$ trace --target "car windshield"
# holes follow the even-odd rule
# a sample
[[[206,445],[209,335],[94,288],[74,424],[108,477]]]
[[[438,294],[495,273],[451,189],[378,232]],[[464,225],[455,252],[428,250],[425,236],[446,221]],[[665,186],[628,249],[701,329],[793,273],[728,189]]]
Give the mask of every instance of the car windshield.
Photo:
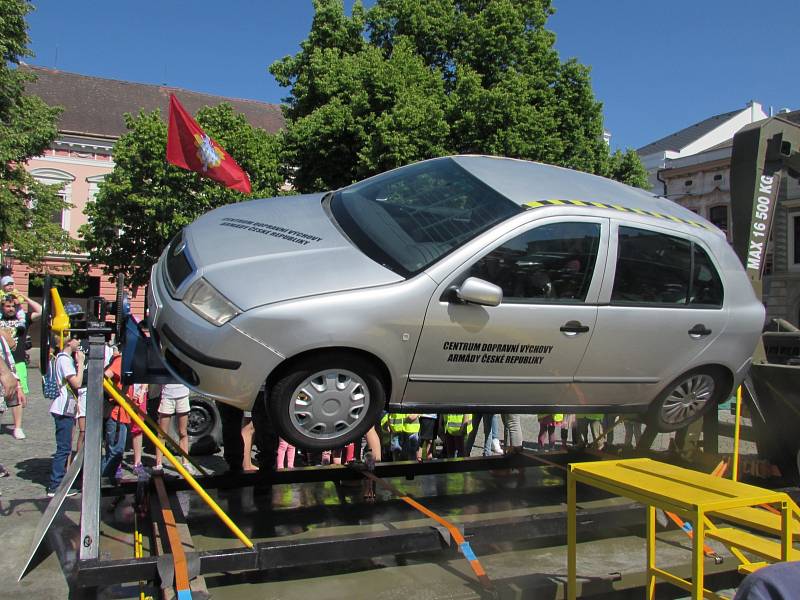
[[[407,277],[416,274],[468,241],[500,222],[522,211],[521,207],[500,194],[466,171],[450,158],[445,158],[411,165],[369,179],[340,190],[332,198],[331,209],[334,217],[350,238],[364,253],[377,262]]]

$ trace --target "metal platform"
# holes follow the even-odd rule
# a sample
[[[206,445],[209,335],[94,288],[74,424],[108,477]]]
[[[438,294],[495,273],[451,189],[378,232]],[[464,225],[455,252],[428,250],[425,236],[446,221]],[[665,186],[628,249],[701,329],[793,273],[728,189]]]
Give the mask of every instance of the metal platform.
[[[346,467],[330,466],[273,473],[273,484],[216,490],[214,498],[256,544],[253,550],[244,549],[201,500],[178,479],[166,480],[173,506],[184,518],[192,539],[186,557],[216,599],[238,590],[237,598],[256,597],[291,597],[290,589],[305,590],[309,578],[317,583],[336,572],[336,585],[318,597],[340,597],[330,591],[352,585],[353,598],[362,584],[376,591],[379,598],[406,597],[416,577],[430,578],[434,573],[461,581],[462,595],[447,595],[436,585],[425,591],[432,598],[481,598],[483,593],[464,560],[431,521],[386,491],[378,490],[376,503],[364,502],[359,473]],[[566,515],[565,474],[560,465],[591,457],[583,454],[552,453],[540,455],[555,466],[543,466],[526,456],[443,460],[426,463],[389,463],[376,466],[376,473],[438,514],[444,515],[459,526],[497,585],[500,597],[517,597],[512,590],[561,589],[566,573],[565,547]],[[596,573],[583,583],[586,596],[639,586],[644,565],[644,507],[589,488],[579,490],[580,541],[629,565]],[[101,594],[123,597],[135,591],[138,580],[158,580],[159,566],[171,557],[149,556],[154,541],[145,535],[143,559],[133,559],[131,496],[110,509],[115,499],[106,496],[101,503],[101,559],[69,561],[76,596]],[[670,550],[692,545],[681,532],[665,531],[666,549],[660,552],[677,572],[692,561],[689,553]],[[77,528],[65,526],[57,534],[69,549],[78,538]],[[736,570],[733,562],[708,568],[709,574]],[[230,477],[207,478],[208,483],[233,485]],[[409,578],[399,587],[383,578],[388,568],[394,580]],[[116,489],[119,493],[131,491],[128,484]],[[597,564],[601,570],[613,561]]]

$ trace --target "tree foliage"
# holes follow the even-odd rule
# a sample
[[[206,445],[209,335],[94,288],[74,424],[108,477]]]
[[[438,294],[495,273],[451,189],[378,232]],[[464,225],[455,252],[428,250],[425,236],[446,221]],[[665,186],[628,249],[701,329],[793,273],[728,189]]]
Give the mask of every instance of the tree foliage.
[[[197,112],[196,119],[203,129],[223,147],[251,177],[252,196],[245,196],[192,172],[181,169],[166,162],[167,126],[159,111],[142,112],[138,115],[125,114],[127,130],[115,144],[113,151],[115,167],[100,185],[96,201],[87,205],[88,224],[81,229],[85,247],[89,254],[91,263],[104,265],[104,271],[113,276],[121,272],[134,287],[147,283],[150,269],[168,242],[180,229],[211,209],[251,198],[277,195],[283,182],[279,169],[277,139],[263,130],[251,126],[243,116],[234,112],[230,105],[224,103],[214,107],[206,107]]]
[[[0,0],[0,52],[3,60],[0,64],[0,245],[4,250],[12,249],[17,258],[36,267],[49,252],[66,252],[74,249],[74,243],[53,217],[69,206],[58,194],[58,186],[49,186],[38,183],[25,169],[25,163],[32,157],[40,155],[55,139],[57,132],[57,119],[61,109],[48,107],[39,97],[25,94],[25,85],[33,76],[17,68],[22,58],[31,55],[25,18],[33,7],[25,0]]]
[[[615,164],[603,139],[602,105],[593,96],[588,68],[574,60],[561,61],[554,47],[555,35],[544,27],[553,10],[548,0],[378,0],[368,11],[357,1],[350,16],[345,15],[342,0],[314,0],[315,18],[299,53],[274,62],[269,68],[282,86],[290,88],[286,110],[285,159],[296,169],[294,183],[302,191],[336,187],[408,162],[451,153],[486,153],[540,161],[604,175],[629,172],[611,170]],[[638,158],[628,151],[626,160],[635,162]]]
[[[649,190],[651,186],[649,181],[648,174],[637,153],[633,149],[629,149],[624,152],[618,150],[611,154],[609,158],[608,177],[621,181],[633,186]]]

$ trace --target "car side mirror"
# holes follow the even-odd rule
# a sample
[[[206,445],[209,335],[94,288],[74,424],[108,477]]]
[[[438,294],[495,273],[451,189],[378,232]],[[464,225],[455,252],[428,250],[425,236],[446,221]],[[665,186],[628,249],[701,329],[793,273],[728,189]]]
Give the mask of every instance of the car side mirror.
[[[460,286],[455,289],[455,295],[461,302],[487,306],[497,306],[502,302],[503,296],[503,292],[500,287],[484,280],[474,277],[468,277]]]

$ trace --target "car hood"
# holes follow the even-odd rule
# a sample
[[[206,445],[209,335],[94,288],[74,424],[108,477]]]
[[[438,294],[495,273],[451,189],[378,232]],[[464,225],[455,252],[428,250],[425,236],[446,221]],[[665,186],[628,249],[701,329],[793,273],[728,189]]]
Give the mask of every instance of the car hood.
[[[243,311],[265,304],[308,296],[389,284],[403,280],[401,276],[371,260],[350,242],[336,226],[322,205],[323,194],[314,194],[263,199],[228,205],[205,214],[187,228],[184,235],[191,258],[199,272],[212,285]]]

